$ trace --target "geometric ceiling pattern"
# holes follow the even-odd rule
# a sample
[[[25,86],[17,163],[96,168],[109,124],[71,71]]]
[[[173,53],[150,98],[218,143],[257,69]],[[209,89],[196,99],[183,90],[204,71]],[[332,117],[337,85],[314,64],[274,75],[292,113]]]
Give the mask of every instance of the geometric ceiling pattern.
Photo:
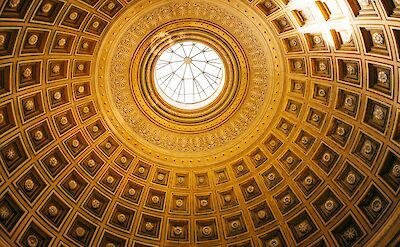
[[[273,66],[269,83],[271,100],[259,107],[267,116],[269,109],[273,109],[264,128],[262,120],[249,125],[234,145],[227,146],[220,137],[203,141],[210,147],[193,160],[181,154],[187,152],[183,145],[169,151],[154,149],[141,136],[129,143],[115,123],[108,119],[112,115],[102,103],[101,79],[102,63],[100,54],[106,53],[111,37],[120,33],[112,31],[123,27],[115,24],[129,14],[127,21],[154,5],[172,5],[170,12],[182,19],[194,11],[220,24],[223,18],[212,11],[190,8],[192,1],[62,0],[6,0],[1,3],[0,22],[0,244],[11,246],[184,246],[200,245],[221,246],[378,246],[395,246],[399,244],[400,132],[400,2],[396,0],[324,0],[320,1],[276,0],[213,0],[225,12],[240,13],[244,23],[253,23],[264,36],[253,40],[270,49],[268,55]],[[243,59],[237,63],[249,63],[249,86],[256,66],[249,54],[251,42],[238,34],[233,39],[243,46]],[[151,29],[156,17],[151,15],[138,31]],[[234,33],[240,26],[231,26],[225,33]],[[220,123],[216,116],[210,125]],[[248,92],[247,98],[256,98]]]

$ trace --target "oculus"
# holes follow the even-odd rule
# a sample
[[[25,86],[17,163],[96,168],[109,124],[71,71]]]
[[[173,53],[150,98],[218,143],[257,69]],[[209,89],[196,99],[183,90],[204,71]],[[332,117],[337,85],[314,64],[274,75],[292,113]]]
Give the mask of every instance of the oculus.
[[[175,107],[185,110],[195,110],[206,106],[213,102],[220,94],[224,86],[224,75],[225,71],[223,62],[217,52],[205,44],[197,42],[184,41],[173,45],[162,52],[156,63],[154,71],[154,79],[157,91],[161,98],[169,104]]]

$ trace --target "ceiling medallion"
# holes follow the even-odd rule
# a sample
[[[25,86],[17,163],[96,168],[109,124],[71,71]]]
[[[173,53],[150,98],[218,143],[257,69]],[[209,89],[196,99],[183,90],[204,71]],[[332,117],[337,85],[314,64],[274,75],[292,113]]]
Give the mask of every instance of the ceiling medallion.
[[[138,44],[138,47],[132,56],[130,71],[131,76],[130,81],[131,91],[135,100],[140,106],[140,110],[154,120],[154,123],[164,128],[174,131],[190,133],[207,131],[220,125],[230,118],[238,109],[248,90],[249,76],[249,65],[242,49],[235,49],[235,47],[241,47],[235,38],[220,27],[212,23],[193,19],[187,19],[168,22],[158,28],[151,30],[150,34]],[[218,94],[215,98],[211,98],[212,104],[201,105],[197,103],[196,108],[190,109],[180,102],[165,99],[157,86],[157,82],[154,75],[156,68],[161,56],[170,48],[175,45],[184,43],[189,41],[205,45],[211,49],[218,52],[218,56],[224,69],[224,84],[219,90]]]
[[[277,56],[274,41],[266,41],[265,34],[257,28],[257,24],[244,17],[244,13],[221,4],[180,2],[165,4],[162,0],[151,5],[147,5],[145,10],[134,13],[125,13],[113,26],[105,38],[97,62],[97,78],[94,86],[98,94],[100,109],[114,132],[128,145],[139,146],[149,159],[154,158],[170,164],[181,158],[189,160],[197,159],[199,164],[202,159],[215,153],[222,154],[221,150],[233,148],[254,132],[258,135],[268,128],[270,119],[265,116],[272,116],[277,109],[278,104],[270,105],[271,101],[280,102],[284,78],[283,67],[275,66],[281,58]],[[264,43],[270,43],[274,50]],[[230,156],[224,154],[224,160]],[[191,50],[198,52],[192,54]]]

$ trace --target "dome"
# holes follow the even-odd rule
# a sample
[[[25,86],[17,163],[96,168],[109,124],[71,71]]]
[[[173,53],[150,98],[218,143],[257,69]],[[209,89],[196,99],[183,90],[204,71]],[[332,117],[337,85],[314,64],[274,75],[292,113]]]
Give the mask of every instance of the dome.
[[[244,246],[399,246],[400,132],[400,1],[332,0],[312,1],[290,0],[69,0],[4,0],[0,6],[0,246]]]

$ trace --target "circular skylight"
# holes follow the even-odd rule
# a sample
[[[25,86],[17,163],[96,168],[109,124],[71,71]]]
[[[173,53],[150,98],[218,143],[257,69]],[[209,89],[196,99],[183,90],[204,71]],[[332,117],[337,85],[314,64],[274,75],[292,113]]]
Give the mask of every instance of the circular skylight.
[[[207,105],[217,98],[222,90],[224,82],[224,66],[222,61],[218,54],[210,47],[201,43],[195,42],[181,42],[170,47],[161,54],[156,64],[155,68],[154,77],[157,91],[162,98],[168,103],[176,107],[187,110],[191,110],[198,109]]]

